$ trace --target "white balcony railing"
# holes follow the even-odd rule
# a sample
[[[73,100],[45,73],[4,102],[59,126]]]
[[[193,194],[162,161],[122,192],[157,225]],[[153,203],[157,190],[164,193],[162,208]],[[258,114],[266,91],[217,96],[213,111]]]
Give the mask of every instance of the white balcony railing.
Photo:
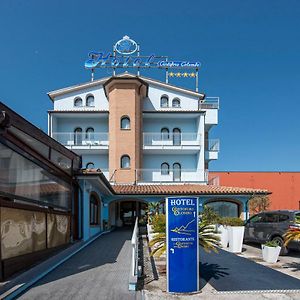
[[[143,145],[146,146],[170,147],[171,146],[200,146],[201,142],[201,134],[195,133],[196,132],[174,133],[164,133],[152,132],[150,133],[143,133]]]
[[[94,132],[85,133],[63,132],[53,132],[52,137],[62,144],[66,146],[72,147],[75,146],[84,146],[88,147],[95,146],[108,146],[109,141],[108,140],[108,133]]]
[[[205,99],[200,101],[200,109],[219,109],[219,97],[206,97]]]
[[[205,141],[205,150],[210,151],[212,151],[219,152],[220,148],[220,140],[218,139],[209,139]]]
[[[169,169],[169,171],[164,171],[160,169],[136,169],[136,182],[155,183],[183,183],[181,182],[192,183],[194,182],[199,183],[207,183],[208,179],[208,172],[206,171],[194,169],[180,169],[182,170],[174,169]]]

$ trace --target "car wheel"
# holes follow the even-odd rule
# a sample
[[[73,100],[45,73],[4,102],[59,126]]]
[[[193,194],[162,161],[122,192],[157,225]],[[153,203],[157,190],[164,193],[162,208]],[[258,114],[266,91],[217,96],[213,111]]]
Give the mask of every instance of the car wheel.
[[[288,252],[288,248],[284,246],[284,241],[280,236],[276,236],[272,238],[272,241],[276,242],[281,248],[280,254],[278,255],[286,255]]]

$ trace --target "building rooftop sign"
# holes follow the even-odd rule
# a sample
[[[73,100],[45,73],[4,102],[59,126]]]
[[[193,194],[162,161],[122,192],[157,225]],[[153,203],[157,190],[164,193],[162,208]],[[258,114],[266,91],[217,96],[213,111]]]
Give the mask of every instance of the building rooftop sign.
[[[169,76],[172,77],[177,77],[196,78],[196,92],[198,89],[198,71],[201,65],[201,63],[197,61],[179,60],[172,60],[167,56],[158,56],[154,54],[148,55],[149,56],[140,55],[140,45],[128,36],[124,36],[121,40],[117,41],[113,47],[113,50],[108,52],[102,51],[92,51],[88,53],[88,58],[85,62],[85,68],[92,70],[92,81],[94,77],[94,70],[97,68],[109,68],[113,70],[113,74],[115,75],[116,69],[122,69],[133,68],[137,69],[137,75],[140,75],[140,69],[162,69],[166,71],[166,83],[168,83]],[[171,71],[169,75],[170,68],[178,71],[176,73]],[[194,70],[188,74],[187,70]],[[186,72],[178,72],[184,70]]]

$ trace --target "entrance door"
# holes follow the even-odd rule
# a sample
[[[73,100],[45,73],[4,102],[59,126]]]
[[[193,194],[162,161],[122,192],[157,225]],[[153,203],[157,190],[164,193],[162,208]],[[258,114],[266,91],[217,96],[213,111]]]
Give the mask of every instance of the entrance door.
[[[145,203],[134,201],[125,201],[120,203],[120,217],[123,222],[124,227],[125,226],[134,226],[136,218],[137,217],[139,217],[139,219],[144,218],[146,214],[147,204]]]

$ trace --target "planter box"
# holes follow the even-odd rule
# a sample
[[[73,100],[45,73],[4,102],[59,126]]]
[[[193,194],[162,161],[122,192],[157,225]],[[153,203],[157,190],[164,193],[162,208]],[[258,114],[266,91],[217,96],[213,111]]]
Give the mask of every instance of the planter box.
[[[281,247],[279,246],[275,247],[271,247],[263,245],[261,245],[262,249],[262,252],[263,260],[269,263],[276,263],[278,259],[279,253],[280,255]]]
[[[228,246],[229,239],[228,232],[228,227],[226,226],[221,225],[217,225],[217,231],[219,232],[218,234],[220,238],[220,243],[222,247],[223,248],[227,248]]]
[[[228,226],[229,247],[229,251],[233,253],[240,253],[242,252],[242,248],[244,235],[244,226]]]

